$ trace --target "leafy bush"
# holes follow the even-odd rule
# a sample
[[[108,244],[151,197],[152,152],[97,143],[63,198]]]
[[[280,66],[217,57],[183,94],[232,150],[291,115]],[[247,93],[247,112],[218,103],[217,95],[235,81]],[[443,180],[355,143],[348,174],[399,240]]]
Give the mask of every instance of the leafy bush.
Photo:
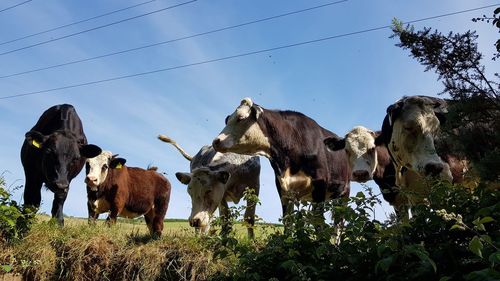
[[[35,211],[30,209],[24,209],[14,200],[12,200],[12,194],[7,190],[5,180],[2,174],[0,177],[0,242],[10,242],[14,240],[19,239],[29,230],[34,220]]]
[[[436,183],[426,205],[418,206],[417,214],[408,223],[398,224],[393,221],[381,222],[371,219],[370,215],[378,201],[368,188],[366,197],[362,191],[347,202],[326,203],[324,207],[334,213],[334,221],[343,218],[344,222],[339,228],[336,224],[325,225],[310,209],[300,208],[287,218],[287,231],[272,234],[264,243],[257,241],[252,244],[230,243],[224,246],[218,245],[214,251],[232,252],[239,260],[229,274],[219,276],[215,279],[224,280],[420,280],[426,279],[437,280],[498,280],[499,276],[500,250],[500,226],[497,222],[500,218],[500,190],[491,190],[481,186],[472,192],[462,188],[443,183]]]

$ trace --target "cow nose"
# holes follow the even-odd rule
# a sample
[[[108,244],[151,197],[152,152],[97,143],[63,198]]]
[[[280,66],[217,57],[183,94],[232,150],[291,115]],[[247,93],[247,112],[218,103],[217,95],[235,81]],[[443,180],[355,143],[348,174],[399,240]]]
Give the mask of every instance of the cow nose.
[[[58,181],[60,182],[56,182],[55,184],[58,189],[67,189],[69,185],[67,182],[63,181]]]
[[[368,180],[369,180],[369,172],[365,170],[357,170],[353,172],[353,179],[357,181],[360,181],[364,182]]]
[[[189,222],[191,227],[195,227],[196,228],[200,227],[201,220],[199,219],[191,219]]]
[[[86,183],[89,184],[96,184],[97,182],[97,178],[92,176],[87,176],[86,179]]]
[[[436,176],[440,174],[443,170],[444,169],[444,165],[440,163],[428,163],[425,167],[425,174],[428,176]]]

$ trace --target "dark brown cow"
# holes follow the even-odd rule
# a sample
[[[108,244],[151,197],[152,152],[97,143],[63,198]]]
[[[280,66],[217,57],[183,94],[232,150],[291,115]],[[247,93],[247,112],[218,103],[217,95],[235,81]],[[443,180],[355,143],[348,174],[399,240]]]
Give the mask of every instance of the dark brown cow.
[[[350,173],[347,156],[344,150],[334,152],[328,151],[322,140],[328,137],[338,137],[333,133],[319,126],[314,120],[298,112],[288,111],[267,110],[253,103],[249,98],[245,98],[237,108],[235,112],[226,118],[226,126],[213,142],[214,149],[220,152],[230,152],[253,155],[260,155],[268,158],[275,173],[275,179],[282,205],[283,214],[287,214],[291,210],[289,202],[291,198],[304,201],[321,202],[327,199],[349,196],[350,186]]]
[[[94,193],[95,199],[89,198],[89,201],[93,201],[93,206],[89,205],[89,209],[94,215],[94,219],[101,213],[110,212],[108,219],[111,224],[116,223],[117,216],[129,218],[133,218],[144,215],[148,227],[150,232],[153,236],[160,236],[163,229],[163,222],[168,206],[170,198],[171,186],[168,180],[162,175],[151,169],[146,170],[134,167],[128,167],[124,165],[126,160],[122,158],[116,158],[108,151],[104,151],[98,156],[87,161],[86,166],[86,175],[85,182],[90,190]]]

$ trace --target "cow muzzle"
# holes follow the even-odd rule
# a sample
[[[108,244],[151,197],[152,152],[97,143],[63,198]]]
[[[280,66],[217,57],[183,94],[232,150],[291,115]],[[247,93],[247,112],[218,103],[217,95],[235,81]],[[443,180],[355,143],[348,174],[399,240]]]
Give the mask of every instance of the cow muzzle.
[[[228,148],[232,146],[232,142],[228,135],[224,135],[226,134],[222,134],[213,140],[212,145],[215,150],[219,152],[224,153],[228,152]]]
[[[85,179],[85,183],[92,189],[90,190],[96,191],[93,189],[97,189],[98,183],[98,179],[95,177],[91,176],[87,176]]]
[[[69,187],[69,185],[68,181],[57,181],[53,184],[58,188],[56,189],[63,190],[67,191]]]
[[[357,170],[352,173],[352,177],[353,181],[360,182],[362,183],[372,179],[369,172],[365,170]]]

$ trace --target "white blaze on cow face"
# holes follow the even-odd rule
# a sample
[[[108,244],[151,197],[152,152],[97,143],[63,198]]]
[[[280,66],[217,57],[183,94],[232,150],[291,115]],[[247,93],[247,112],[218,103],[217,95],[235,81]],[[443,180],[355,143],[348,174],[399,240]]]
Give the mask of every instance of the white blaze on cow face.
[[[253,104],[250,98],[245,98],[231,115],[227,117],[225,127],[218,136],[214,139],[213,144],[214,149],[220,152],[231,152],[240,154],[257,155],[269,157],[270,153],[270,144],[268,139],[264,134],[257,121],[263,111],[263,110],[260,106]]]
[[[229,173],[225,171],[212,171],[207,168],[200,168],[192,170],[192,173],[175,173],[178,180],[184,184],[188,185],[188,192],[192,201],[192,207],[191,214],[188,220],[191,226],[201,230],[201,232],[206,234],[210,227],[210,222],[213,214],[223,199],[226,189],[225,185],[230,177]]]
[[[109,151],[104,151],[94,158],[90,158],[86,160],[86,174],[85,183],[89,186],[92,191],[97,191],[97,187],[103,183],[107,177],[111,159],[112,159],[112,153]]]
[[[449,166],[437,155],[434,144],[434,138],[439,129],[440,123],[434,112],[435,101],[424,97],[407,97],[400,106],[397,118],[389,115],[392,125],[392,131],[391,140],[388,149],[399,167],[403,166],[414,171],[423,176],[431,175],[435,176],[439,175],[443,179],[451,181],[452,177]]]

